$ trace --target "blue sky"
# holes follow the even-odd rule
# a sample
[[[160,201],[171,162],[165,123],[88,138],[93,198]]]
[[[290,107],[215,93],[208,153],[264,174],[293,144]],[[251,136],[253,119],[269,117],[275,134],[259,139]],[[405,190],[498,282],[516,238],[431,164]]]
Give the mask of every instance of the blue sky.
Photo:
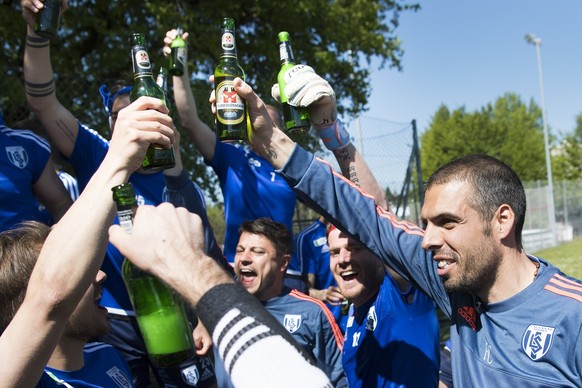
[[[525,42],[524,35],[533,33],[542,39],[541,53],[547,117],[551,133],[560,137],[574,129],[576,115],[582,111],[582,0],[488,0],[484,1],[458,0],[420,0],[421,11],[402,13],[396,34],[402,41],[404,51],[402,72],[392,69],[374,70],[372,74],[373,88],[365,116],[400,122],[416,119],[420,133],[425,130],[440,104],[446,104],[451,110],[465,105],[466,111],[475,111],[508,92],[517,93],[526,104],[532,99],[541,106],[535,46]]]

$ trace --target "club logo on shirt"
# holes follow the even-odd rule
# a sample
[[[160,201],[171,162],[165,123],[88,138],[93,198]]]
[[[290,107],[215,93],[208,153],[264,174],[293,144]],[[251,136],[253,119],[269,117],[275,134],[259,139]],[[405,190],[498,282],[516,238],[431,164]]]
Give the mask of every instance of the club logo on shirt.
[[[366,320],[366,330],[370,331],[374,331],[377,325],[377,320],[378,322],[377,316],[375,310],[375,306],[372,306],[368,312],[368,314]]]
[[[538,360],[546,354],[551,347],[554,334],[555,328],[546,326],[536,325],[530,325],[525,332],[522,341],[522,347],[526,354],[534,361]]]
[[[122,387],[131,387],[132,385],[125,374],[116,366],[115,366],[108,370],[107,370],[106,374],[114,381],[117,386]]]
[[[298,315],[286,314],[284,318],[284,326],[291,334],[295,332],[301,327],[302,319],[301,315]]]
[[[12,164],[21,169],[25,168],[27,165],[29,160],[28,155],[25,149],[21,146],[12,146],[8,147],[5,147],[7,154],[9,160]]]
[[[200,378],[200,373],[196,365],[194,364],[186,368],[181,371],[182,378],[188,385],[195,386],[198,382]]]

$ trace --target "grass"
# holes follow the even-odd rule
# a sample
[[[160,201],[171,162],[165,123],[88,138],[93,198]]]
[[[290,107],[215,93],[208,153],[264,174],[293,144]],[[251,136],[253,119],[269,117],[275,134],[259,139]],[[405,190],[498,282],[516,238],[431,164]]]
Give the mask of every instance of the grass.
[[[578,279],[582,279],[582,237],[579,237],[571,241],[552,248],[544,249],[540,251],[533,253],[534,255],[547,260],[562,270],[566,274],[574,277]]]

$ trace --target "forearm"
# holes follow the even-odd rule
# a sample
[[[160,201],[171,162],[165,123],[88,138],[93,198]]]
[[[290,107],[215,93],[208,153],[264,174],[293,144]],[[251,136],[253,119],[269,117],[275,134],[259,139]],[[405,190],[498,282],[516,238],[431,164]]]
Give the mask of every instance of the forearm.
[[[206,160],[211,160],[213,156],[215,146],[216,138],[210,127],[200,120],[197,111],[196,103],[191,88],[190,81],[188,77],[189,72],[185,71],[184,75],[180,77],[173,77],[174,85],[174,98],[181,125],[190,141],[194,143],[195,146]]]
[[[112,224],[115,212],[115,208],[111,193],[111,188],[127,181],[130,173],[106,158],[101,166],[93,176],[79,197],[55,226],[44,244],[29,284],[29,291],[35,291],[38,284],[38,291],[42,293],[46,292],[53,293],[51,297],[56,306],[61,302],[66,306],[74,308],[77,302],[93,279],[101,265],[104,256],[108,238],[106,233],[108,226]]]
[[[53,70],[50,59],[50,41],[35,34],[32,28],[28,25],[27,32],[23,68],[28,102],[33,110],[42,110],[42,108],[53,103],[56,98]]]
[[[385,194],[373,174],[368,165],[352,143],[350,143],[347,147],[335,150],[333,152],[340,167],[343,175],[359,187],[374,197],[376,204],[388,211],[388,205]]]
[[[254,151],[265,159],[277,170],[282,169],[287,161],[288,161],[296,145],[285,133],[275,126],[273,126],[272,130],[264,130],[259,133],[253,132],[251,139],[251,145]]]
[[[37,115],[49,136],[59,151],[68,157],[72,154],[78,130],[76,118],[66,109],[61,105],[56,96],[56,87],[50,57],[50,40],[37,37],[32,28],[28,26],[25,49],[23,67],[25,83],[25,90],[28,104]]]

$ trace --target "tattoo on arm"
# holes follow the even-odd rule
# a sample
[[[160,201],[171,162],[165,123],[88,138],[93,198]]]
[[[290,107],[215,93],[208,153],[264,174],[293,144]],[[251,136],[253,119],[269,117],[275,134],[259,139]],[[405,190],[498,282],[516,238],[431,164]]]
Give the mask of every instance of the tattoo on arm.
[[[336,158],[338,161],[343,162],[349,162],[351,158],[350,153],[348,150],[347,146],[346,148],[344,148],[337,150],[334,151]]]
[[[42,83],[34,83],[25,81],[25,91],[29,96],[38,98],[47,96],[55,93],[55,83],[54,78],[49,81]]]
[[[266,151],[268,158],[274,160],[278,158],[278,156],[275,150],[271,148],[267,148]]]
[[[360,184],[359,179],[356,172],[356,168],[354,166],[350,166],[348,169],[348,177],[356,186],[360,187]]]
[[[61,131],[67,138],[69,140],[73,143],[75,143],[75,137],[71,128],[67,127],[64,121],[59,119],[55,123],[59,128]]]

